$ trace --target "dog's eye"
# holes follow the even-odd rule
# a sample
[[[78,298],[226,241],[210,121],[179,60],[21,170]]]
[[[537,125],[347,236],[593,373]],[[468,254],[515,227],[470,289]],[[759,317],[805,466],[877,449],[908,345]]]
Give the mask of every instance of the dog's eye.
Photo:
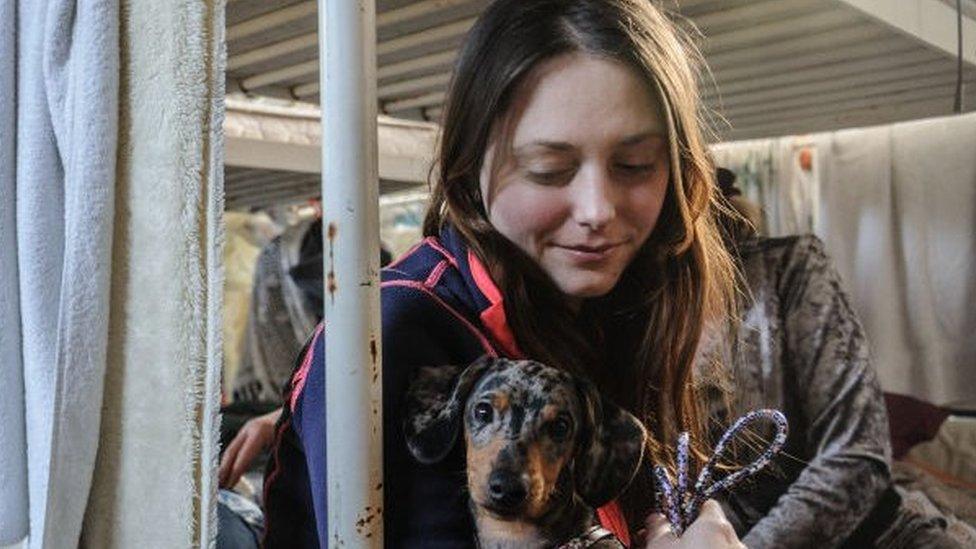
[[[473,415],[476,420],[481,423],[484,424],[490,423],[493,419],[494,411],[493,407],[487,402],[483,402],[476,404],[473,410]]]
[[[561,416],[548,423],[547,430],[549,435],[555,442],[564,442],[572,433],[572,424],[569,418]]]

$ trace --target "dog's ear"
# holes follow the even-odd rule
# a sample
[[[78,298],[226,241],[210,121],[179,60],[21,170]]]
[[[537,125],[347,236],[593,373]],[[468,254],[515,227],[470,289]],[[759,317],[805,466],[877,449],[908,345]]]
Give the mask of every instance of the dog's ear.
[[[408,391],[404,429],[407,446],[413,456],[422,463],[431,464],[443,460],[453,447],[459,434],[466,401],[476,382],[495,359],[488,356],[483,356],[466,367],[452,366],[424,367],[420,368]]]
[[[573,468],[576,490],[585,502],[595,509],[600,507],[620,495],[634,478],[642,459],[647,436],[645,428],[637,418],[602,396],[590,381],[580,380],[578,385],[584,425]]]

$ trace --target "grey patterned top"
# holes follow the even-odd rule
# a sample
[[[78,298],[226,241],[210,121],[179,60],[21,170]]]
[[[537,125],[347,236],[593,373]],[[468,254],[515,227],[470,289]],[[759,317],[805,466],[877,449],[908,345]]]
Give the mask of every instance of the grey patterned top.
[[[295,359],[309,336],[314,330],[319,319],[288,272],[299,262],[302,239],[312,223],[304,222],[292,226],[266,246],[259,255],[255,268],[253,293],[246,328],[242,358],[233,386],[233,401],[255,403],[259,402],[280,403],[282,388],[291,376]]]
[[[733,492],[723,504],[748,548],[839,547],[871,510],[890,483],[890,447],[887,418],[880,387],[871,364],[866,337],[835,270],[824,251],[823,242],[812,236],[754,239],[740,244],[741,265],[753,295],[742,307],[742,320],[733,344],[713,347],[725,355],[725,364],[731,364],[733,404],[732,419],[747,410],[770,407],[782,410],[789,418],[790,432],[785,448],[769,470]],[[767,438],[771,433],[756,433]]]

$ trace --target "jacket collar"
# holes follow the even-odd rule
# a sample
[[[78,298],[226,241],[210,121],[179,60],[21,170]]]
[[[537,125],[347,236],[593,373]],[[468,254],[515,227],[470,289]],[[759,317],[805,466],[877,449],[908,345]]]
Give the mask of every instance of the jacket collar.
[[[506,317],[505,307],[500,289],[491,278],[489,271],[456,229],[447,225],[442,231],[435,247],[440,246],[439,252],[447,256],[448,260],[455,265],[463,280],[483,327],[498,348],[499,353],[509,358],[524,358],[524,355],[518,347]]]

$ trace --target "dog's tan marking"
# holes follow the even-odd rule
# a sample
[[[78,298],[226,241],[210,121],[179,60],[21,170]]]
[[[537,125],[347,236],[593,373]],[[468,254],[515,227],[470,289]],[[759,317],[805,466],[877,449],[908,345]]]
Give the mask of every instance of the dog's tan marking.
[[[505,520],[498,519],[479,507],[475,507],[475,519],[477,524],[479,539],[484,540],[491,540],[485,547],[498,547],[526,549],[551,547],[551,543],[547,543],[540,535],[539,529],[534,525],[528,522]]]
[[[506,445],[506,441],[499,437],[493,437],[489,442],[477,448],[472,442],[470,435],[466,435],[467,443],[467,450],[466,454],[468,486],[472,499],[479,505],[486,501],[486,487],[495,462],[499,453]]]
[[[530,489],[526,515],[533,519],[541,518],[547,511],[551,502],[551,497],[556,487],[559,476],[567,462],[569,456],[565,453],[561,453],[554,459],[549,458],[555,452],[550,441],[539,441],[528,448],[526,463],[526,468],[530,478]]]
[[[492,403],[496,411],[496,413],[500,414],[504,412],[509,408],[510,402],[510,397],[508,393],[499,391],[495,393],[492,397]]]

